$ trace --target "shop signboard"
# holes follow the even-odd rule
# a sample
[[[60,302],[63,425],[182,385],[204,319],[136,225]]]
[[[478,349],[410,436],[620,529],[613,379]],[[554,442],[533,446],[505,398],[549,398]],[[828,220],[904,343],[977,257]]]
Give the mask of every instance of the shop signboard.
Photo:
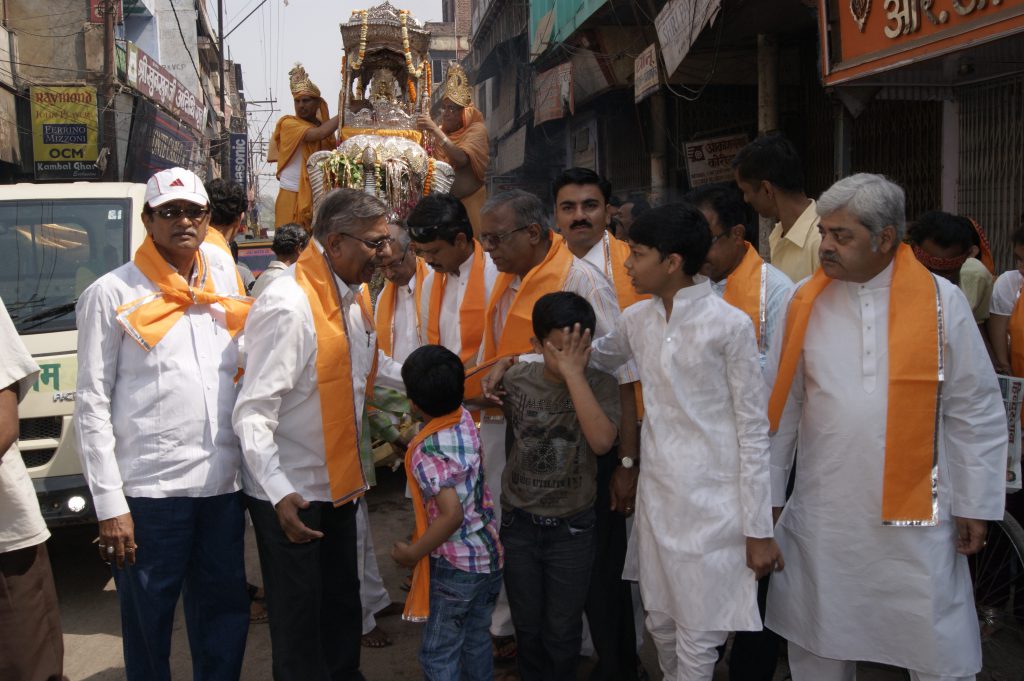
[[[711,183],[731,180],[733,176],[731,164],[734,157],[748,142],[747,134],[738,134],[688,142],[685,146],[686,162],[691,188]]]
[[[36,180],[85,180],[99,178],[100,171],[96,164],[98,153],[98,125],[96,88],[89,86],[31,86],[29,90],[32,123],[34,174]]]

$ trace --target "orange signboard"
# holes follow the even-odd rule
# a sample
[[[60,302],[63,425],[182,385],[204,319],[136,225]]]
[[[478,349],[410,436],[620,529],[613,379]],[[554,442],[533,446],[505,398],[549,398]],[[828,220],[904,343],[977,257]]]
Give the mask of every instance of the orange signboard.
[[[819,0],[820,9],[824,83],[832,85],[906,65],[919,60],[937,56],[1024,31],[1024,0]]]

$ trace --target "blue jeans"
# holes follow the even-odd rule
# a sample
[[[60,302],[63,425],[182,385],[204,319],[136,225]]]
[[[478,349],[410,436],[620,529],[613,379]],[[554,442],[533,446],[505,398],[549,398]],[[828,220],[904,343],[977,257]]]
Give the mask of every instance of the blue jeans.
[[[592,508],[570,518],[560,520],[553,524],[539,524],[538,519],[516,510],[503,513],[500,538],[505,548],[505,567],[504,576],[517,642],[517,661],[522,681],[561,681],[575,679],[582,636],[582,615],[587,598],[595,554],[595,513]]]
[[[443,558],[433,556],[430,560],[430,613],[422,637],[420,661],[426,681],[475,681],[493,678],[493,663],[489,628],[492,614],[502,583],[502,571],[487,573],[471,573],[456,568]]]
[[[237,681],[240,675],[249,621],[249,601],[246,589],[243,547],[244,520],[242,494],[237,493],[209,497],[128,498],[138,552],[136,564],[112,569],[120,602],[126,677],[129,681],[170,681],[169,656],[174,614],[179,595],[183,595],[187,631],[193,664],[193,681]]]

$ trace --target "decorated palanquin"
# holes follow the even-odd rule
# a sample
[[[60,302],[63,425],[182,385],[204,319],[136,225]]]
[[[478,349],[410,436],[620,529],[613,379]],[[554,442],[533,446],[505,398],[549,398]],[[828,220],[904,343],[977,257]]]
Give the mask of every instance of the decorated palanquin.
[[[341,63],[343,89],[340,99],[340,143],[337,150],[316,152],[310,156],[307,166],[313,191],[314,208],[326,192],[335,187],[359,188],[383,200],[400,218],[404,218],[422,196],[432,193],[448,193],[454,181],[454,170],[446,163],[433,159],[424,146],[423,134],[414,126],[417,115],[429,111],[432,75],[428,51],[430,35],[406,10],[399,10],[386,2],[367,10],[354,10],[349,21],[340,27],[345,54]]]

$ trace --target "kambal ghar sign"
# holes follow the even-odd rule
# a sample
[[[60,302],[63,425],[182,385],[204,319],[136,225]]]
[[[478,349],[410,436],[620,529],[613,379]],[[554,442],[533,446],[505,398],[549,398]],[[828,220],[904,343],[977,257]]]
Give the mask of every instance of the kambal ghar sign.
[[[88,86],[31,86],[30,94],[33,140],[34,177],[38,180],[75,180],[96,179],[101,175],[96,163],[98,152],[98,131],[97,94],[95,88]]]

